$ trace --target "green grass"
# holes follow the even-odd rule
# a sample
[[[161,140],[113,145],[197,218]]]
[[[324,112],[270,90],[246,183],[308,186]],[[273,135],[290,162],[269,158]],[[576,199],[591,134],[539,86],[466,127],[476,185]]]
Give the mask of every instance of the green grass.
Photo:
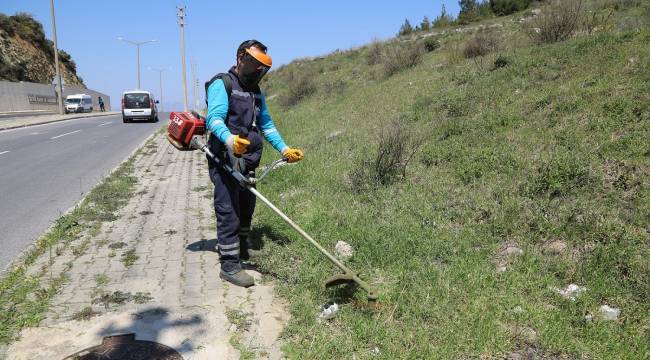
[[[98,312],[93,310],[92,307],[88,306],[70,316],[72,320],[82,321],[86,321],[91,319],[91,318],[101,314]]]
[[[101,287],[109,283],[110,282],[110,278],[107,275],[103,274],[98,274],[94,277],[96,284],[97,287]]]
[[[384,79],[381,64],[368,65],[365,48],[336,53],[324,58],[298,61],[271,73],[265,85],[269,95],[283,94],[288,72],[305,71],[313,75],[318,90],[289,109],[270,99],[270,109],[288,144],[305,149],[305,160],[297,165],[278,169],[259,189],[329,250],[340,239],[352,244],[356,254],[346,262],[379,288],[381,294],[376,310],[366,306],[365,293],[321,289],[321,282],[335,271],[331,265],[269,210],[259,205],[254,223],[265,242],[260,264],[278,279],[280,293],[291,301],[292,318],[285,330],[289,358],[337,359],[374,357],[373,348],[379,348],[379,358],[496,358],[533,349],[538,356],[565,356],[571,358],[632,359],[650,357],[650,227],[650,28],[647,23],[640,30],[618,31],[578,37],[559,44],[532,46],[513,25],[506,25],[503,35],[509,45],[479,62],[458,58],[458,46],[470,35],[453,33],[441,38],[441,48],[423,56],[422,63]],[[375,156],[378,135],[396,120],[413,129],[423,144],[407,167],[407,176],[392,184],[357,193],[351,185],[358,165]],[[496,271],[498,253],[505,243],[515,243],[525,251],[502,274]],[[619,322],[584,321],[585,314],[597,315],[603,303],[623,309]],[[343,305],[339,315],[328,324],[318,324],[315,319],[321,305],[332,299]],[[553,289],[575,283],[589,288],[574,302],[563,299]],[[553,240],[565,241],[567,249],[557,256],[543,251],[545,244]],[[325,91],[329,83],[340,80],[346,84],[339,93]],[[507,65],[495,69],[492,62],[502,55],[509,59]],[[264,164],[277,156],[273,151],[266,151]],[[636,7],[619,17],[640,11]],[[326,135],[344,130],[332,139]]]
[[[123,253],[121,257],[121,261],[125,267],[128,267],[135,263],[139,258],[140,257],[136,255],[135,250],[136,249],[129,249]]]
[[[251,325],[251,320],[250,318],[252,314],[243,312],[242,310],[230,309],[226,309],[226,317],[230,323],[236,326],[237,331],[241,332],[248,331]]]
[[[111,293],[106,292],[100,289],[98,289],[94,296],[93,300],[90,302],[93,304],[99,304],[103,305],[108,310],[111,305],[120,305],[124,304],[128,302],[133,302],[137,304],[144,304],[149,302],[153,299],[149,292],[137,292],[133,294],[129,292],[125,292],[118,290]]]
[[[230,336],[229,340],[229,344],[234,348],[239,351],[239,360],[252,360],[256,358],[256,353],[248,349],[245,345],[241,343],[240,334],[235,333]]]
[[[242,333],[249,330],[251,325],[251,318],[250,320],[251,313],[246,313],[238,309],[227,309],[225,314],[229,322],[236,326],[236,332],[233,333],[229,339],[229,344],[240,352],[240,359],[256,359],[256,353],[248,349],[241,341]]]

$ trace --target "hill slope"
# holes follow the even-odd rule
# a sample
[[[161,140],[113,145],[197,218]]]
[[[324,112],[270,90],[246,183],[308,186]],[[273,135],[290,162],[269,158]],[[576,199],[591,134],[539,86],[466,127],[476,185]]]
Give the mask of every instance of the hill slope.
[[[259,265],[285,284],[281,292],[291,300],[293,318],[285,333],[291,344],[285,349],[292,358],[407,358],[438,359],[536,356],[540,358],[644,358],[650,356],[650,172],[650,9],[645,2],[594,2],[596,12],[616,11],[609,24],[588,36],[583,30],[567,41],[542,46],[530,42],[518,20],[531,12],[478,24],[494,28],[495,52],[466,60],[462,55],[466,43],[476,39],[473,31],[447,31],[434,36],[442,47],[426,53],[416,52],[422,60],[392,73],[390,59],[408,62],[414,56],[405,56],[421,39],[399,39],[314,59],[300,60],[272,72],[263,87],[267,90],[272,114],[289,143],[306,149],[306,160],[295,166],[282,168],[259,189],[330,250],[339,239],[351,243],[356,253],[346,262],[379,288],[382,295],[375,309],[367,305],[363,292],[322,290],[319,283],[334,272],[331,265],[261,205],[255,223],[257,236],[264,244]],[[317,323],[318,308],[328,299],[342,304],[342,310],[331,322]],[[558,293],[572,283],[587,288],[572,301]],[[602,304],[621,309],[618,321],[606,321],[600,313]],[[266,162],[278,155],[267,149]]]
[[[42,25],[31,17],[31,15],[22,13],[10,16],[0,13],[0,80],[13,81],[24,81],[40,83],[51,83],[55,73],[54,56],[52,41],[46,39]],[[59,49],[59,58],[61,65],[62,76],[66,84],[75,85],[83,85],[83,81],[76,73],[76,64],[65,51]]]

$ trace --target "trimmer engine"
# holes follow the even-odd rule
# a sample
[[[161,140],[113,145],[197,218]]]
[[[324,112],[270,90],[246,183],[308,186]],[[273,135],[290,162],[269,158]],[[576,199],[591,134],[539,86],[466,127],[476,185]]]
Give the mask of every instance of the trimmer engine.
[[[195,150],[189,146],[193,136],[198,135],[203,135],[205,132],[205,121],[198,113],[192,112],[170,112],[170,123],[168,129],[167,139],[173,146],[180,150]]]

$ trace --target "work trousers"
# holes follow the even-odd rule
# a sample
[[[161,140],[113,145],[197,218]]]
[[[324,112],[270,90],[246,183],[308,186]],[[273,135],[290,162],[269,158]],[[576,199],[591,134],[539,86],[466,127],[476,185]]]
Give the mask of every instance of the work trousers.
[[[247,237],[250,230],[256,199],[252,193],[238,185],[238,183],[224,170],[219,166],[214,166],[209,168],[209,173],[211,180],[214,185],[214,195],[213,199],[217,222],[217,232],[218,248],[220,256],[221,270],[227,272],[233,272],[241,269],[240,256],[240,237],[243,239]]]

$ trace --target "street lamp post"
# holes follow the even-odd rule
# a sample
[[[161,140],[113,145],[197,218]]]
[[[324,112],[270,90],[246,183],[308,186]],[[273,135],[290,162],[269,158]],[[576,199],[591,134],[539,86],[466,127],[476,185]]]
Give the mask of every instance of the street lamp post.
[[[58,52],[57,39],[56,27],[54,5],[54,0],[50,0],[52,28],[53,36],[54,57],[55,61],[55,83],[58,84],[59,91],[58,102],[58,108],[59,114],[63,114],[63,93],[61,77],[59,66]]]
[[[163,72],[169,69],[167,68],[155,68],[149,67],[150,70],[153,70],[159,72],[159,90],[160,110],[162,112],[164,111],[163,106],[163,100],[162,81],[162,72]]]
[[[136,46],[137,50],[137,88],[140,89],[140,46],[147,43],[155,42],[158,40],[150,40],[139,42],[128,40],[122,37],[118,37],[117,40],[123,41],[131,44]]]

